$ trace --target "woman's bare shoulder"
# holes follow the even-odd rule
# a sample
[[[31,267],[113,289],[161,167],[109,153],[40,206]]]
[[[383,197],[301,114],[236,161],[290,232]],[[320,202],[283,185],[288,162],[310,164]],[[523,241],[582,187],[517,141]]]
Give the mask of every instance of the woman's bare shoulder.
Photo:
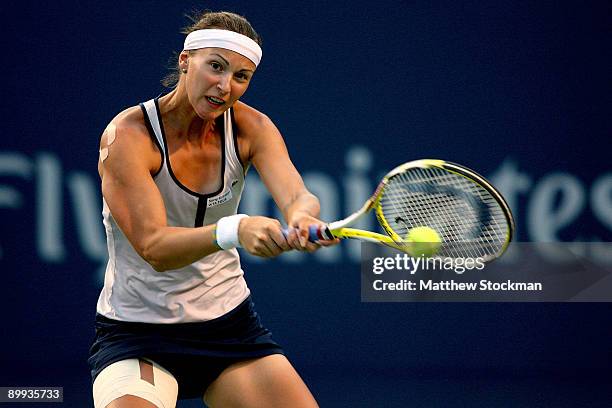
[[[250,130],[260,130],[263,128],[272,124],[271,120],[267,115],[243,102],[237,101],[233,107],[234,117],[240,132],[247,134],[251,133]]]
[[[126,109],[117,114],[108,124],[101,136],[100,141],[100,165],[104,164],[107,158],[112,155],[122,157],[122,160],[130,157],[133,159],[137,157],[152,171],[156,171],[160,165],[159,149],[150,134],[145,122],[143,113],[139,106],[134,106]],[[138,155],[134,156],[134,152],[138,152]]]
[[[132,133],[132,132],[144,134],[149,134],[144,120],[144,115],[140,107],[141,106],[131,106],[118,113],[109,123],[114,125],[118,128],[122,129],[125,131]]]

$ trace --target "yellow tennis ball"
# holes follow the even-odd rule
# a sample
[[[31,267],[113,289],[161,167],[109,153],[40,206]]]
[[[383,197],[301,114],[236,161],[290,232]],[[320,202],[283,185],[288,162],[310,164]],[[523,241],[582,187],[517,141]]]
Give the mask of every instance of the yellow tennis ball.
[[[408,245],[408,253],[414,257],[431,257],[437,253],[441,245],[441,239],[438,233],[433,228],[422,226],[410,229],[405,239],[411,245]]]

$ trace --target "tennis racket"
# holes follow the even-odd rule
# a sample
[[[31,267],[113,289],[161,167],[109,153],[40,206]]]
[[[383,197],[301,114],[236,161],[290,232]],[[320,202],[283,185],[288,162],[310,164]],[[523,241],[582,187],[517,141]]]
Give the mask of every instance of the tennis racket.
[[[312,225],[309,232],[311,241],[338,238],[356,239],[387,245],[410,254],[412,244],[405,238],[413,228],[428,227],[437,232],[441,242],[433,257],[452,258],[480,258],[484,262],[492,261],[504,253],[512,239],[514,228],[514,223],[511,211],[501,194],[484,177],[463,166],[442,160],[424,159],[409,162],[395,168],[384,177],[373,194],[358,211],[341,220],[330,223],[324,228]],[[374,211],[380,225],[387,235],[350,227],[370,211]]]

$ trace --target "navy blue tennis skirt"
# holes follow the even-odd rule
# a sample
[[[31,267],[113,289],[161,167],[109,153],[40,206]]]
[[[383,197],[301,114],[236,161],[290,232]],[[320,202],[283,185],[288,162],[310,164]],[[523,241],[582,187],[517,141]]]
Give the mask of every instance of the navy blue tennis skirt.
[[[95,338],[90,350],[89,365],[91,369],[92,382],[105,367],[120,360],[142,357],[152,360],[173,374],[179,385],[178,399],[201,398],[208,387],[224,369],[236,362],[276,354],[284,354],[282,348],[272,339],[271,332],[262,326],[250,296],[234,309],[221,317],[208,321],[171,324],[161,324],[117,321],[96,313],[95,326]]]

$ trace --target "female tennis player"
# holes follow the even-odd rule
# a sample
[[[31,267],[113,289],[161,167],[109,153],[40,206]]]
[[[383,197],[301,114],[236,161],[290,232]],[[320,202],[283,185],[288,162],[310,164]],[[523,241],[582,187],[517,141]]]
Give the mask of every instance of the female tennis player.
[[[201,397],[209,407],[317,407],[317,402],[256,314],[241,267],[237,247],[262,257],[272,257],[290,249],[312,251],[339,241],[308,242],[308,226],[325,224],[319,220],[319,202],[305,187],[301,177],[291,161],[281,135],[270,118],[238,100],[249,86],[262,55],[260,38],[245,18],[229,12],[205,12],[188,29],[171,92],[121,112],[108,125],[101,138],[98,168],[102,182],[104,224],[106,229],[109,255],[104,284],[97,304],[96,335],[89,357],[95,408],[175,407],[177,399]],[[236,214],[249,164],[253,164],[291,228],[285,236],[277,219]]]

